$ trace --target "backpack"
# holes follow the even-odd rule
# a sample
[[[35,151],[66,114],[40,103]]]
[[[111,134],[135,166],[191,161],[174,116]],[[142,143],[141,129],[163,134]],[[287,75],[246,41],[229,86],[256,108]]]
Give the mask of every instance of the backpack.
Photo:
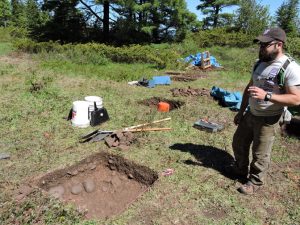
[[[276,76],[276,77],[281,94],[282,93],[284,93],[285,76],[285,72],[290,63],[295,60],[290,56],[288,56],[288,58],[281,67],[279,71]],[[285,107],[285,112],[286,110],[290,111],[291,114],[294,115],[300,114],[300,106],[288,106],[290,107]],[[255,64],[253,69],[253,73],[255,71],[261,62],[259,59]]]
[[[281,67],[279,71],[276,76],[277,82],[281,93],[285,92],[284,91],[284,88],[285,72],[287,68],[292,61],[294,61],[294,59],[293,58],[289,56],[288,58]],[[253,73],[255,71],[261,62],[259,59],[255,64],[253,69]]]

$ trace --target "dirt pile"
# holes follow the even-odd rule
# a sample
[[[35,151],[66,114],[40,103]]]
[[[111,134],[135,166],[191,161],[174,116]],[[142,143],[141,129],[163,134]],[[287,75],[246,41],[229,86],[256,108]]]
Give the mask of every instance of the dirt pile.
[[[184,72],[178,71],[167,71],[166,74],[170,75],[172,80],[175,81],[181,81],[186,82],[193,81],[198,79],[207,78],[207,74],[201,73],[198,72],[200,71],[182,71]]]
[[[186,88],[174,88],[169,91],[171,91],[173,96],[175,97],[182,96],[210,96],[210,90],[204,88],[198,89],[194,89],[190,87]]]

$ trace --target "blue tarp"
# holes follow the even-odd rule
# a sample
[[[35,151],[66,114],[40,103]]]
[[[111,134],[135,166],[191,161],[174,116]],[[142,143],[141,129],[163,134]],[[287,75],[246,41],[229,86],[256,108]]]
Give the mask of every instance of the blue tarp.
[[[219,100],[222,106],[228,107],[232,110],[239,110],[241,105],[242,100],[242,96],[241,92],[230,92],[218,87],[214,86],[213,86],[210,93],[211,95],[212,96]]]
[[[197,53],[196,55],[190,55],[184,59],[185,62],[190,63],[193,65],[198,66],[202,65],[201,64],[201,53]],[[215,67],[221,67],[221,65],[219,64],[214,56],[210,55],[211,66],[212,64]],[[203,53],[206,59],[206,57],[207,57],[205,52]]]
[[[153,76],[151,80],[149,80],[148,85],[147,87],[152,88],[156,86],[157,85],[170,85],[171,83],[171,81],[170,76]]]

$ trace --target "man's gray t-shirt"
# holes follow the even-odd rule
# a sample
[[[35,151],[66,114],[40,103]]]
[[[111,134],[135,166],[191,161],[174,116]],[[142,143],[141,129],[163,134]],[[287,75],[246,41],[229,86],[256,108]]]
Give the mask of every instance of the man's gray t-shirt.
[[[274,61],[270,62],[260,62],[255,70],[252,75],[253,85],[263,89],[263,90],[267,92],[271,92],[274,94],[280,94],[280,90],[277,81],[277,75],[280,69],[288,58],[286,55],[285,55]],[[280,115],[282,112],[284,107],[281,105],[273,103],[269,101],[260,100],[250,97],[249,98],[250,110],[253,115],[260,116],[269,116]],[[284,74],[285,80],[284,79],[285,87],[289,86],[293,86],[300,85],[300,66],[294,61],[292,61],[287,68]]]

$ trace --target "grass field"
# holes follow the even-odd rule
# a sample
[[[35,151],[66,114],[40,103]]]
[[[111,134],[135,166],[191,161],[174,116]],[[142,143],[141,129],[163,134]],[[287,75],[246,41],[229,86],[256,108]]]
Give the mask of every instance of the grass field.
[[[215,85],[230,91],[242,91],[248,81],[252,62],[256,56],[254,49],[233,49],[217,47],[209,50],[219,61],[226,70],[208,72],[206,78],[187,83],[174,81],[170,86],[158,86],[151,89],[143,87],[129,86],[126,82],[136,79],[164,74],[165,70],[158,70],[149,64],[118,64],[110,63],[101,66],[89,65],[76,66],[76,64],[51,61],[45,61],[37,56],[12,51],[10,45],[3,43],[0,47],[0,153],[10,153],[10,159],[0,160],[0,224],[181,224],[243,224],[247,225],[262,224],[300,224],[299,159],[300,141],[294,138],[277,136],[273,150],[271,167],[268,174],[267,185],[255,195],[250,197],[239,194],[236,190],[240,183],[225,176],[223,169],[232,159],[231,139],[236,127],[233,123],[235,112],[220,106],[211,98],[206,96],[196,97],[173,97],[170,88],[210,88]],[[17,190],[32,179],[51,171],[71,165],[98,151],[109,152],[149,167],[159,174],[168,167],[175,170],[171,176],[161,176],[153,187],[121,214],[106,220],[86,220],[73,206],[64,204],[44,194],[38,188],[21,201],[15,200]],[[109,148],[102,142],[80,144],[77,137],[96,129],[111,130],[160,119],[171,116],[171,120],[163,125],[172,127],[172,131],[137,134],[138,141],[130,146],[130,150],[125,152]],[[72,126],[66,118],[74,100],[82,100],[87,95],[102,96],[104,106],[109,112],[110,120],[98,127],[81,129]],[[164,114],[137,102],[154,96],[182,101],[186,104],[179,109]],[[193,123],[200,118],[205,118],[225,125],[223,132],[209,133],[192,128]],[[33,86],[39,85],[39,89],[33,90]]]

